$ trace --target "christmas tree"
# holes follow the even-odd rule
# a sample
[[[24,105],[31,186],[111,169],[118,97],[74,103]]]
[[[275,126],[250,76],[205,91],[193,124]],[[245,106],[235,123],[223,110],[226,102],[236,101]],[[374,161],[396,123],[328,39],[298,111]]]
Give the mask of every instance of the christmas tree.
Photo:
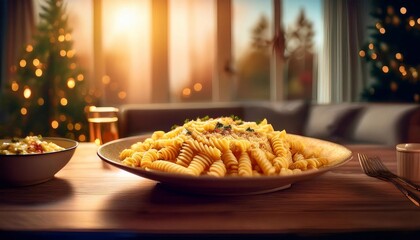
[[[376,21],[374,25],[370,27],[372,29],[371,40],[360,50],[359,55],[369,63],[371,68],[371,74],[375,80],[372,85],[365,89],[362,94],[362,98],[367,101],[386,102],[420,102],[420,83],[419,79],[420,65],[420,50],[419,46],[420,38],[420,5],[417,1],[403,0],[398,1],[392,0],[375,0],[373,3],[373,10],[371,14]]]
[[[85,113],[86,106],[94,104],[93,94],[89,89],[83,72],[78,65],[75,51],[72,47],[73,43],[71,31],[68,25],[68,17],[65,12],[65,7],[62,0],[47,0],[43,6],[36,32],[31,42],[24,47],[22,55],[14,69],[14,75],[10,81],[8,88],[3,91],[2,107],[8,112],[0,125],[0,136],[5,137],[20,137],[28,135],[36,135],[65,137],[83,141],[88,140],[88,126]]]

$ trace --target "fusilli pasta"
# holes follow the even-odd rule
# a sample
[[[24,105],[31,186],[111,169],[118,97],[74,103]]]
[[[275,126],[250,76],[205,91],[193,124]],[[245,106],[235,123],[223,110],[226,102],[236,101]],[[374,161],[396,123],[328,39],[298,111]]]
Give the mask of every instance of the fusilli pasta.
[[[217,177],[230,176],[249,177],[253,176],[286,175],[295,174],[312,169],[317,169],[328,164],[328,159],[320,157],[320,149],[309,149],[305,147],[304,143],[288,136],[285,130],[277,131],[265,119],[259,123],[253,122],[245,122],[235,117],[228,117],[206,118],[186,121],[183,126],[178,126],[168,132],[156,131],[148,138],[141,142],[136,142],[130,147],[120,152],[120,159],[123,164],[147,170],[154,170],[180,174],[185,174],[199,176],[204,175]]]

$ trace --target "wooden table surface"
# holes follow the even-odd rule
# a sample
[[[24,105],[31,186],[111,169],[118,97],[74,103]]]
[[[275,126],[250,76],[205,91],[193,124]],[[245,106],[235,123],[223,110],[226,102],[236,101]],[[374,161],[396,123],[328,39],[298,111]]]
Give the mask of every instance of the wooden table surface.
[[[358,152],[374,155],[379,155],[391,170],[396,171],[395,148],[364,145],[353,145],[347,146],[353,153],[353,159],[345,165],[325,174],[309,180],[293,184],[291,188],[271,193],[247,196],[204,196],[178,192],[149,180],[115,168],[101,161],[96,154],[97,146],[92,143],[81,143],[70,162],[50,181],[37,185],[25,187],[0,187],[0,236],[25,239],[34,236],[38,238],[52,238],[71,236],[107,239],[116,238],[127,239],[139,237],[145,238],[168,237],[189,238],[216,236],[240,237],[242,239],[252,238],[285,236],[294,239],[309,237],[372,236],[403,236],[420,237],[420,208],[415,206],[390,184],[367,176],[361,171],[357,158]]]

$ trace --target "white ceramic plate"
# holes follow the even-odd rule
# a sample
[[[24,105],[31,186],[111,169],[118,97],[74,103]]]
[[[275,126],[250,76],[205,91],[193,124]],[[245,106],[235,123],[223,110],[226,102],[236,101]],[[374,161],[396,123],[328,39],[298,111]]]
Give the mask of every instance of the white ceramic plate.
[[[157,181],[163,184],[171,187],[177,190],[209,195],[242,195],[266,193],[283,189],[290,187],[293,183],[309,179],[315,177],[340,166],[352,159],[352,152],[345,147],[334,143],[318,139],[289,134],[291,136],[305,142],[306,147],[322,147],[321,155],[329,158],[330,164],[317,170],[310,170],[297,174],[286,176],[271,176],[249,177],[226,177],[220,178],[208,176],[192,176],[154,171],[148,171],[143,169],[127,166],[121,163],[119,159],[119,153],[124,149],[129,148],[132,144],[150,137],[145,135],[120,139],[109,142],[99,147],[97,154],[100,158],[116,167],[145,178]]]

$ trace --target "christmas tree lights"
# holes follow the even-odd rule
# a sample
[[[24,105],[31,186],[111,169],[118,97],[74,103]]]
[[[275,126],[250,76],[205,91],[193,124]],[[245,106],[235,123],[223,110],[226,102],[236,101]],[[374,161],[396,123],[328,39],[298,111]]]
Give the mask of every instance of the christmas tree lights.
[[[32,42],[24,47],[21,59],[19,59],[17,65],[11,67],[13,79],[11,79],[9,88],[5,91],[2,108],[7,108],[8,113],[4,119],[5,123],[0,124],[0,134],[4,137],[22,137],[28,135],[58,136],[84,141],[88,140],[89,131],[85,112],[88,106],[95,104],[94,92],[89,89],[83,72],[77,63],[76,52],[72,47],[73,39],[68,23],[68,17],[65,12],[65,7],[62,0],[46,0],[46,4],[42,6],[42,11],[36,33],[33,37]]]
[[[375,78],[375,82],[363,91],[362,98],[368,101],[387,102],[420,102],[420,50],[419,46],[420,38],[420,5],[415,1],[403,0],[399,1],[387,0],[374,1],[372,16],[378,21],[370,29],[372,29],[371,39],[359,52],[359,56],[364,59],[370,64],[372,76]]]

